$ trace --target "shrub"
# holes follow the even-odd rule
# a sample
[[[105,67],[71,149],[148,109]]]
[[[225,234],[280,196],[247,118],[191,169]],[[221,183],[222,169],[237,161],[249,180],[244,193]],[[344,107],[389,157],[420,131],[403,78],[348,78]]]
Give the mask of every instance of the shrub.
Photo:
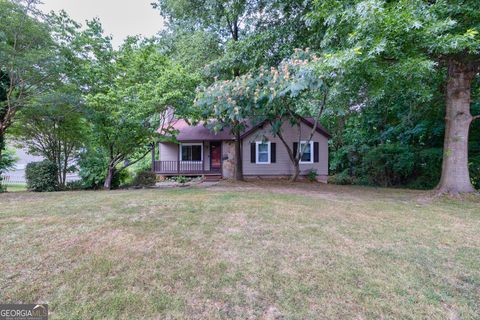
[[[347,170],[344,171],[333,176],[329,178],[328,183],[342,185],[349,185],[354,184],[354,178],[348,174]]]
[[[156,177],[157,178],[155,173],[151,171],[142,171],[136,174],[134,181],[133,179],[133,185],[136,186],[151,186],[155,185],[156,181]]]
[[[56,164],[50,161],[46,160],[39,162],[34,162],[27,164],[26,169],[26,173],[27,187],[31,190],[37,192],[49,192],[58,190],[57,169],[58,171]]]
[[[102,187],[105,180],[106,174],[107,162],[105,158],[102,153],[96,152],[88,152],[81,154],[78,164],[80,168],[79,174],[82,180],[83,185],[88,189],[97,189]]]
[[[432,189],[439,183],[442,166],[443,151],[442,148],[430,148],[428,149],[423,149],[416,152],[415,163],[415,169],[414,173],[411,177],[412,181],[406,185],[410,188],[419,189]]]
[[[76,181],[71,181],[66,183],[65,189],[71,191],[79,190],[83,190],[86,189],[86,188],[82,180],[74,180]]]
[[[313,169],[310,169],[307,174],[306,176],[309,181],[311,182],[315,182],[317,181],[317,177],[318,175],[317,170]]]
[[[4,150],[2,150],[2,154],[0,158],[0,175],[4,172],[15,167],[15,163],[18,159],[15,155],[15,151],[8,149]]]
[[[375,185],[380,185],[386,187],[397,185],[405,184],[411,176],[414,171],[415,157],[415,153],[410,146],[398,144],[382,144],[372,148],[365,154],[360,170],[362,176],[368,178],[368,184]]]
[[[182,184],[182,185],[189,181],[189,179],[187,177],[183,176],[176,176],[175,179],[176,182]]]
[[[94,150],[92,151],[86,152],[80,155],[80,159],[78,164],[80,168],[79,175],[82,179],[82,183],[85,189],[102,189],[107,173],[108,161],[104,155],[100,152]],[[129,173],[125,170],[124,170],[119,173],[115,174],[112,180],[112,189],[118,188],[128,177]]]
[[[7,150],[2,150],[2,155],[0,158],[0,193],[6,192],[6,187],[3,183],[3,179],[2,174],[6,171],[15,167],[15,163],[18,159],[15,156],[15,152],[9,149],[5,149]]]

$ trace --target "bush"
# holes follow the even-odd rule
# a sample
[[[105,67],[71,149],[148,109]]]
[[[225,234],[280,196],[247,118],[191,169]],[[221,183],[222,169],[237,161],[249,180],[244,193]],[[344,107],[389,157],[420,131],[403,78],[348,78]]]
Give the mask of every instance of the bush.
[[[57,169],[58,171],[56,164],[47,160],[39,162],[34,162],[27,164],[26,168],[26,172],[27,188],[33,191],[38,192],[49,192],[58,190]]]
[[[133,185],[136,186],[151,186],[155,185],[156,181],[157,178],[155,173],[151,171],[142,171],[136,174],[134,181],[133,179]]]
[[[0,158],[0,193],[6,192],[6,187],[3,183],[3,179],[2,174],[6,171],[15,167],[15,163],[18,159],[15,156],[15,152],[9,149],[5,149],[7,150],[2,150],[2,155]]]
[[[349,175],[347,171],[349,170],[346,170],[329,178],[328,183],[332,184],[345,185],[349,185],[354,184],[354,178]]]
[[[2,154],[0,160],[0,175],[4,172],[15,167],[15,163],[18,159],[15,155],[15,151],[8,149],[4,150],[2,150]]]
[[[386,187],[405,184],[409,179],[414,171],[415,159],[415,153],[410,146],[398,144],[381,144],[369,150],[364,157],[360,169],[361,173],[360,175],[367,178],[367,183],[373,185],[378,185]]]
[[[65,189],[69,191],[82,190],[86,189],[86,188],[82,180],[74,180],[76,181],[71,181],[66,183]]]
[[[105,180],[106,174],[106,169],[108,164],[103,154],[96,152],[87,152],[81,154],[78,164],[80,168],[79,175],[81,178],[83,184],[86,189],[97,189],[102,187]]]
[[[107,173],[108,161],[104,154],[100,152],[94,150],[92,151],[86,152],[80,155],[80,159],[78,163],[80,168],[79,175],[82,179],[82,183],[85,189],[102,189]],[[129,174],[125,169],[119,173],[115,174],[112,180],[112,189],[116,189],[127,180]]]
[[[442,168],[442,164],[443,152],[442,148],[431,148],[427,149],[423,149],[416,152],[415,166],[415,171],[411,178],[413,180],[407,184],[407,187],[417,189],[432,189],[439,183]]]
[[[182,184],[182,185],[188,182],[190,180],[187,177],[183,176],[176,176],[175,179],[176,182]]]
[[[313,169],[310,169],[307,174],[306,176],[309,181],[311,182],[315,182],[317,181],[317,177],[318,175],[317,170]]]

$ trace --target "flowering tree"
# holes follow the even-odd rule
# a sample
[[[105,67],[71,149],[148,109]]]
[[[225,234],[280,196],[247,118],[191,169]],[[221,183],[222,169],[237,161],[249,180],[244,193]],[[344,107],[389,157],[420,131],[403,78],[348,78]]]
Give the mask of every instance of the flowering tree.
[[[207,88],[201,88],[197,93],[197,98],[195,102],[200,111],[200,118],[207,121],[207,126],[216,132],[223,130],[229,130],[235,137],[235,164],[236,162],[235,177],[236,180],[243,180],[242,160],[240,155],[241,149],[241,142],[240,140],[241,134],[247,126],[247,122],[252,120],[251,116],[255,114],[255,102],[253,92],[255,89],[257,80],[249,74],[237,77],[232,80],[217,81]]]
[[[254,103],[256,107],[257,116],[267,121],[271,126],[272,134],[280,139],[286,149],[294,168],[291,181],[295,181],[299,175],[300,171],[299,165],[307,146],[313,137],[320,118],[326,106],[329,89],[328,82],[334,78],[335,74],[329,71],[322,62],[325,59],[311,53],[309,49],[303,50],[296,49],[292,57],[283,61],[277,68],[273,67],[268,70],[261,69],[256,81],[257,85],[254,95]],[[302,117],[313,117],[313,125],[308,136],[307,143],[300,147],[293,150],[288,142],[284,138],[282,129],[285,122],[298,128],[297,145],[301,146],[302,134],[301,125]]]
[[[273,67],[268,70],[262,68],[255,74],[244,75],[231,80],[216,82],[208,88],[203,88],[198,92],[196,104],[200,109],[202,118],[207,120],[216,119],[208,124],[215,132],[228,128],[236,137],[236,179],[241,181],[240,135],[248,123],[267,121],[271,126],[272,134],[279,137],[284,145],[295,168],[291,180],[295,181],[300,173],[299,164],[307,145],[294,151],[283,137],[282,124],[286,122],[299,128],[298,143],[301,139],[301,133],[300,126],[302,117],[309,116],[315,118],[308,142],[312,139],[320,117],[326,105],[328,93],[327,80],[336,76],[327,70],[321,62],[322,59],[313,54],[308,50],[296,50],[295,54],[289,59],[284,60],[277,68]]]

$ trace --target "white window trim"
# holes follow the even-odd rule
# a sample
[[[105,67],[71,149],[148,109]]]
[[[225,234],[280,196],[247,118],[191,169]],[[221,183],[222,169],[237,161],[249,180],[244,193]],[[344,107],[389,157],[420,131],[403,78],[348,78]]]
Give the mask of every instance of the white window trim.
[[[304,161],[300,160],[299,164],[310,164],[314,163],[314,156],[313,141],[309,141],[308,143],[310,144],[310,161]],[[302,144],[307,144],[307,142],[308,141],[300,141],[299,148],[299,152],[301,152]]]
[[[204,153],[203,144],[204,143],[180,143],[179,154],[179,158],[180,162],[185,163],[198,163],[203,162]],[[183,161],[182,158],[182,147],[185,146],[195,146],[193,145],[197,145],[201,146],[201,160],[199,161]]]
[[[271,162],[271,142],[269,141],[256,141],[256,164],[270,164]],[[268,162],[259,162],[259,145],[261,144],[267,144],[268,146]]]

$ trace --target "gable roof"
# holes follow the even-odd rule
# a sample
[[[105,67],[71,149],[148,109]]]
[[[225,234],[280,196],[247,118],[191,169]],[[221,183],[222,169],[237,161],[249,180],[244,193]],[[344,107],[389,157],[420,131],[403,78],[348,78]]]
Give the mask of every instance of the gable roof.
[[[247,136],[259,129],[263,127],[266,123],[266,121],[263,121],[252,127],[251,128],[246,130],[242,135],[241,137],[242,139]],[[328,140],[332,137],[331,136],[325,128],[317,122],[317,126],[316,131],[321,134],[325,136]],[[310,127],[313,127],[315,121],[314,118],[305,118],[301,117],[301,121],[305,124]]]
[[[179,141],[199,141],[212,140],[216,141],[229,140],[235,140],[228,130],[224,130],[217,133],[205,127],[205,123],[201,122],[195,125],[190,124],[184,120],[178,120],[173,126],[175,130],[178,130],[179,132],[175,138]]]
[[[236,139],[227,129],[216,133],[205,126],[205,122],[201,122],[195,125],[190,124],[184,120],[177,120],[173,127],[174,129],[179,131],[176,137],[178,142],[187,141],[193,142],[202,141],[221,141],[226,140],[231,141]],[[247,128],[241,136],[242,139],[250,134],[263,127],[267,121],[263,121],[255,125],[251,125],[247,124]],[[330,140],[331,136],[325,128],[318,123],[317,125],[316,131]],[[310,127],[313,127],[314,122],[314,118],[301,118],[301,121]]]

